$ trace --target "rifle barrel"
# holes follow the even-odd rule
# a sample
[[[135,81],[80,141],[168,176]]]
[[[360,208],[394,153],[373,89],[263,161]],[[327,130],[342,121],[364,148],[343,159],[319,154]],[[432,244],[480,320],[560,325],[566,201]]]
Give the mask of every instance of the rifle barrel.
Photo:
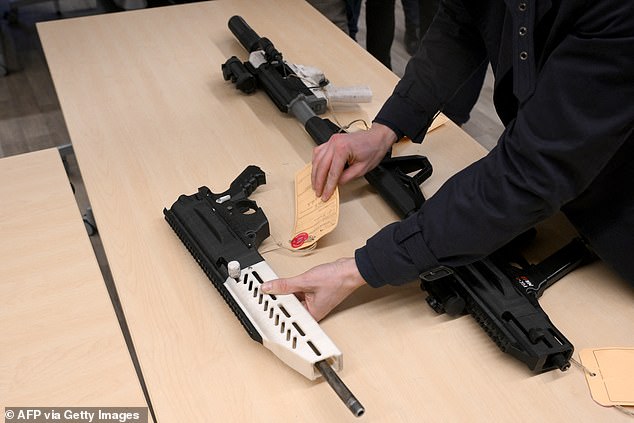
[[[338,376],[325,359],[321,361],[316,362],[315,365],[325,379],[337,394],[347,407],[357,418],[364,414],[365,409],[362,405]]]

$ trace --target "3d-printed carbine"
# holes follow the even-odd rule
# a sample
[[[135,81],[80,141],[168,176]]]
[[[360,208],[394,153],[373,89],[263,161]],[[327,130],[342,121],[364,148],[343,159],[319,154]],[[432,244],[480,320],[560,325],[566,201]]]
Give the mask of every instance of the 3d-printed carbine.
[[[321,118],[316,115],[325,113],[327,106],[325,98],[316,96],[284,61],[282,55],[269,39],[261,37],[239,16],[233,16],[228,23],[229,28],[245,49],[250,53],[249,60],[243,63],[235,55],[222,65],[224,80],[231,80],[241,92],[252,93],[259,86],[265,91],[281,112],[293,115],[303,124],[306,130],[317,144],[322,144],[328,141],[332,135],[343,131],[339,126],[330,120]],[[364,176],[401,218],[409,216],[421,207],[425,199],[420,189],[420,184],[432,174],[432,166],[426,157],[418,155],[411,156],[387,157],[375,168]],[[414,176],[408,175],[415,172]]]
[[[264,282],[278,277],[257,251],[258,246],[270,235],[268,221],[261,208],[248,197],[258,186],[266,182],[264,171],[255,166],[249,166],[232,182],[228,190],[219,194],[213,193],[206,187],[200,187],[197,194],[180,196],[170,209],[164,209],[165,218],[199,264],[244,327],[251,338],[262,344],[288,365],[312,381],[322,375],[356,417],[364,414],[364,408],[334,372],[342,368],[342,354],[294,295],[269,295],[262,292],[259,286]]]
[[[510,245],[482,260],[472,264],[425,275],[421,282],[421,288],[428,292],[427,302],[437,312],[452,315],[471,314],[502,351],[510,354],[524,363],[536,374],[555,369],[568,370],[574,347],[552,323],[537,301],[544,290],[576,268],[595,257],[577,237],[567,245],[538,264],[530,264],[516,252],[515,246]]]

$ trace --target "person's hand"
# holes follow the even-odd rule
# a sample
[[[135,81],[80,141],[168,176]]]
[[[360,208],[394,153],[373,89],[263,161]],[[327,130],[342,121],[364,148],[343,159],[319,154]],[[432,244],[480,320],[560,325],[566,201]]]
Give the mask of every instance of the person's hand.
[[[311,183],[316,195],[325,201],[329,199],[338,184],[343,184],[368,172],[378,165],[397,138],[396,134],[388,127],[375,122],[370,129],[366,131],[344,134],[335,134],[325,143],[317,147],[313,151]],[[344,169],[346,162],[350,167]]]
[[[279,279],[266,282],[261,286],[262,292],[275,295],[290,294],[294,293],[312,316],[318,321],[324,317],[336,306],[355,290],[366,283],[357,269],[354,258],[344,258],[333,262],[317,266],[296,277]]]

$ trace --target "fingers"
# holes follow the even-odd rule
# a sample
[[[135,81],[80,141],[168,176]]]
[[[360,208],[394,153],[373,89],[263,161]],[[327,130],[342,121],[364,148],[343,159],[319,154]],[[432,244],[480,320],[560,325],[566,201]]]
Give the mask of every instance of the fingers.
[[[375,124],[370,130],[345,134],[335,134],[326,143],[314,148],[313,153],[311,183],[315,193],[325,201],[329,199],[335,191],[336,187],[365,174],[376,166],[383,158],[396,138],[396,134],[386,126]]]
[[[316,195],[326,202],[331,197],[338,185],[340,185],[364,174],[367,168],[362,161],[358,163],[354,149],[355,145],[353,135],[349,134],[334,134],[327,143],[321,145],[313,150],[313,169],[311,175],[311,182]],[[352,164],[349,168],[345,169],[347,164]]]
[[[351,165],[343,172],[339,178],[338,184],[343,185],[347,183],[356,178],[365,174],[367,170],[367,166],[363,163],[358,162]],[[334,188],[333,191],[334,193]]]
[[[294,293],[298,296],[301,296],[301,293],[309,292],[315,290],[315,283],[309,271],[296,276],[288,278],[280,278],[265,282],[261,285],[261,289],[264,293],[271,294],[277,294],[281,295]]]
[[[294,294],[306,310],[318,321],[328,313],[321,310],[316,310],[310,301],[313,297],[312,288],[306,286],[300,282],[302,279],[302,275],[292,278],[284,279],[282,278],[265,282],[261,286],[261,291],[266,294],[279,295]]]
[[[344,171],[345,165],[348,157],[334,153],[330,167],[328,170],[326,180],[321,193],[321,200],[326,201],[331,197],[340,181],[341,176]]]
[[[344,258],[335,262],[323,264],[315,267],[296,277],[278,279],[266,282],[261,285],[262,293],[279,295],[288,294],[294,294],[314,318],[318,321],[324,317],[356,289],[366,283],[357,269],[354,258]]]
[[[311,184],[317,196],[321,196],[322,194],[328,170],[329,170],[332,153],[326,144],[322,144],[321,146],[317,147],[313,150],[312,168],[311,175]]]
[[[288,280],[284,279],[277,279],[265,282],[261,286],[261,291],[267,294],[282,295],[287,294],[291,294],[297,291],[302,290],[288,283]]]
[[[344,170],[346,163],[350,157],[349,144],[347,141],[347,134],[334,134],[328,142],[317,147],[313,150],[313,154],[311,178],[311,183],[317,196],[321,197],[325,202],[333,194],[335,189]]]
[[[311,284],[301,283],[302,275],[293,278],[283,279],[278,279],[265,282],[261,285],[261,291],[266,294],[281,295],[290,294],[294,294],[303,306],[316,321],[323,319],[333,307],[325,307],[316,300],[316,295],[313,287],[308,287]]]

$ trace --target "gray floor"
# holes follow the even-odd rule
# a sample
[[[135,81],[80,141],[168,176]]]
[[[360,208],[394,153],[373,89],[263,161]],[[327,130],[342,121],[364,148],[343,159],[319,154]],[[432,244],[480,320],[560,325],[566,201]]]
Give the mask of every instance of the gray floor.
[[[17,53],[20,69],[0,78],[0,157],[34,151],[70,143],[69,137],[35,27],[35,22],[59,19],[55,12],[52,1],[28,6],[18,10],[18,23],[10,26],[4,18],[0,23],[11,36]],[[102,6],[95,7],[95,0],[60,0],[64,18],[98,13],[105,10]],[[9,0],[0,0],[0,12],[4,14],[9,8]]]

